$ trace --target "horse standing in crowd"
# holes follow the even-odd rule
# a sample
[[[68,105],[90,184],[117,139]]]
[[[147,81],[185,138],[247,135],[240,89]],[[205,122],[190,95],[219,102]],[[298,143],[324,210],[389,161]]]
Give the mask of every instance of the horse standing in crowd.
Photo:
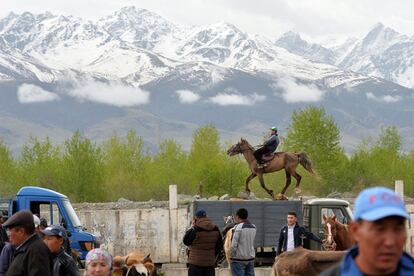
[[[230,252],[231,242],[233,234],[233,229],[236,224],[233,216],[229,215],[231,216],[225,216],[223,217],[225,225],[222,234],[224,242],[223,243],[223,248],[225,256],[226,261],[228,265],[229,268],[230,266]]]
[[[272,276],[287,276],[291,275],[300,276],[315,276],[338,263],[342,258],[347,251],[317,251],[305,249],[301,247],[297,247],[292,251],[288,251],[284,252],[275,258],[275,262],[272,267]]]
[[[324,225],[325,240],[324,245],[325,250],[338,251],[346,250],[355,244],[355,242],[350,232],[349,233],[348,225],[340,223],[337,219],[335,215],[329,216],[323,215]]]
[[[314,170],[311,162],[305,153],[301,152],[297,153],[285,152],[276,152],[265,168],[258,168],[256,159],[254,156],[254,149],[248,142],[248,141],[242,138],[241,141],[231,147],[227,152],[230,157],[239,154],[243,154],[249,166],[251,173],[247,178],[245,184],[245,192],[250,195],[249,182],[257,176],[263,189],[274,199],[275,199],[273,190],[268,189],[265,185],[263,177],[263,174],[275,172],[284,169],[286,176],[286,183],[281,193],[279,194],[277,199],[287,199],[285,193],[291,182],[291,175],[296,179],[295,191],[297,195],[301,192],[300,187],[301,176],[296,171],[297,166],[300,164],[310,173],[316,177],[316,173]]]

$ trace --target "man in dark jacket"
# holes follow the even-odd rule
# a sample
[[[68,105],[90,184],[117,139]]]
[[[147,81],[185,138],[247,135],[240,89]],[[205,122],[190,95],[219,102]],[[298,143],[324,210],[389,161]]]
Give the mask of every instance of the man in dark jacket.
[[[4,222],[4,218],[1,212],[0,213],[0,252],[1,252],[6,243],[7,241],[8,243],[8,237],[6,231],[2,225]]]
[[[53,276],[79,276],[80,274],[79,270],[73,258],[65,252],[64,248],[64,244],[67,237],[66,229],[61,226],[57,225],[52,225],[41,231],[44,235],[44,242],[48,247],[52,254],[53,260]]]
[[[189,264],[188,273],[189,276],[215,276],[216,257],[221,251],[223,248],[222,238],[219,229],[207,215],[204,210],[198,210],[195,215],[192,227],[185,233],[183,240],[184,244],[189,247],[188,266]]]
[[[404,252],[404,247],[407,237],[406,223],[410,216],[401,197],[392,190],[382,187],[374,187],[363,190],[358,196],[355,202],[354,215],[354,220],[349,224],[349,229],[355,240],[357,245],[348,251],[341,262],[337,265],[320,274],[324,276],[385,275],[391,275],[408,276],[414,275],[414,260],[411,256]]]
[[[263,167],[263,163],[264,163],[262,156],[269,153],[273,153],[277,148],[279,144],[279,138],[277,132],[277,128],[272,126],[271,130],[271,134],[270,138],[266,141],[264,143],[262,147],[258,149],[254,152],[254,155],[258,163],[258,168]]]
[[[294,212],[289,212],[287,216],[287,224],[281,230],[279,236],[279,240],[277,248],[277,255],[281,254],[281,253],[286,251],[290,251],[297,247],[303,247],[303,239],[306,238],[313,240],[319,243],[323,243],[321,239],[312,233],[308,231],[297,223],[297,214]]]
[[[5,276],[24,276],[28,275],[33,276],[52,276],[52,259],[49,250],[39,236],[35,231],[33,215],[29,210],[23,210],[16,213],[7,220],[3,225],[8,230],[10,242],[16,249],[13,260]]]

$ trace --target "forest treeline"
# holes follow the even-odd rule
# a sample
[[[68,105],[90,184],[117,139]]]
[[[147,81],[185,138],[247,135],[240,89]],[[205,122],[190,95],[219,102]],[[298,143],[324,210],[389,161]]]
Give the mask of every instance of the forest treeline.
[[[0,138],[0,197],[15,195],[20,187],[28,185],[39,186],[52,189],[67,195],[74,202],[91,202],[114,201],[122,197],[131,200],[168,200],[168,184],[178,184],[178,193],[193,194],[201,192],[205,196],[229,194],[235,196],[244,189],[244,183],[249,171],[243,156],[230,157],[225,153],[231,144],[221,140],[214,125],[207,125],[199,128],[193,133],[191,149],[186,152],[175,140],[165,140],[160,143],[156,154],[149,155],[142,139],[136,131],[132,130],[125,136],[114,135],[103,143],[97,144],[78,131],[61,144],[54,144],[48,137],[42,141],[33,136],[15,157],[4,141]],[[302,151],[307,153],[318,173],[318,178],[310,176],[303,168],[298,169],[302,177],[302,193],[324,196],[335,191],[356,193],[365,187],[375,185],[382,185],[392,187],[395,180],[404,180],[406,194],[414,197],[414,149],[407,153],[401,151],[401,138],[396,127],[392,126],[383,127],[378,138],[363,141],[351,155],[346,155],[340,144],[340,131],[332,116],[328,115],[323,108],[309,107],[293,112],[287,133],[281,133],[281,144],[277,151]],[[266,185],[277,193],[282,189],[285,182],[285,173],[282,171],[264,176]],[[257,180],[253,180],[250,187],[257,196],[266,197]],[[286,195],[293,194],[294,180]]]

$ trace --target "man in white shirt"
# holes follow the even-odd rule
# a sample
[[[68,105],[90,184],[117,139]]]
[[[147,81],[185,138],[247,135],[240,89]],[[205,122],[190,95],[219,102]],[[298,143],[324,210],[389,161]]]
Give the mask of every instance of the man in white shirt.
[[[322,241],[319,237],[308,231],[297,223],[297,214],[294,212],[289,212],[287,216],[287,224],[281,230],[279,236],[279,240],[277,248],[277,255],[281,254],[281,253],[286,251],[290,251],[297,247],[303,247],[303,238],[311,239],[317,242],[322,243]]]

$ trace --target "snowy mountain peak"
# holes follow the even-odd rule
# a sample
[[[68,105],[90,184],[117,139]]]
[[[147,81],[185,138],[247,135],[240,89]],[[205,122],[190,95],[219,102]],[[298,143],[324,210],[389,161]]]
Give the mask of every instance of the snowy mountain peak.
[[[159,15],[144,9],[139,9],[133,6],[124,7],[110,15],[99,20],[98,25],[104,29],[112,36],[141,48],[149,50],[153,49],[156,44],[166,35],[173,33],[177,31],[177,26]]]
[[[405,36],[401,36],[399,33],[392,29],[388,27],[386,27],[381,23],[377,23],[368,33],[363,39],[362,42],[361,46],[367,50],[368,51],[372,50],[373,47],[378,47],[383,48],[383,46],[388,46],[388,45],[396,40],[405,38]]]

